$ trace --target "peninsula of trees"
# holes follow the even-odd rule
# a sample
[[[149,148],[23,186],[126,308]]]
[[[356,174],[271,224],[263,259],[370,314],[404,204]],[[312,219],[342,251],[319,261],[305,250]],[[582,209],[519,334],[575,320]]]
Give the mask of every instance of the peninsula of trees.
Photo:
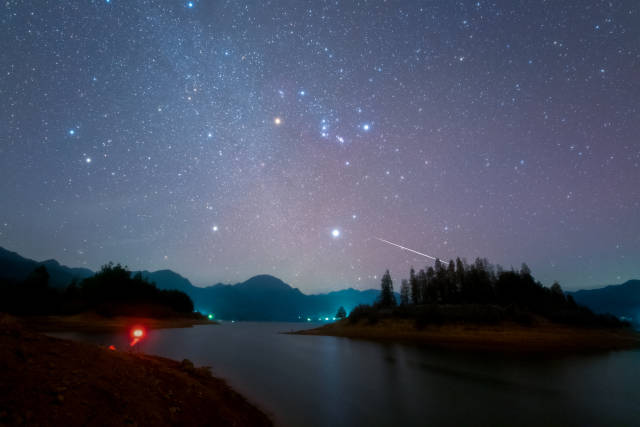
[[[458,258],[446,264],[436,259],[435,265],[416,272],[412,267],[408,279],[401,282],[399,304],[394,296],[392,280],[388,269],[382,277],[380,297],[373,306],[360,306],[351,311],[349,318],[351,322],[366,318],[375,322],[376,317],[382,317],[386,315],[415,317],[418,327],[431,323],[464,322],[494,323],[506,320],[529,325],[540,317],[555,323],[578,326],[601,327],[622,327],[630,325],[610,315],[597,315],[587,308],[576,304],[572,297],[564,293],[560,285],[556,281],[549,289],[534,279],[528,266],[524,262],[519,270],[504,270],[499,266],[493,266],[485,259],[478,258],[471,265]]]
[[[432,344],[449,344],[462,347],[506,347],[534,349],[558,348],[605,349],[638,346],[640,342],[637,334],[630,330],[629,323],[610,315],[595,314],[588,308],[578,305],[570,295],[566,296],[558,282],[547,288],[535,280],[526,263],[518,270],[505,270],[479,258],[470,264],[458,258],[446,264],[438,260],[431,266],[417,272],[412,268],[407,279],[401,281],[399,299],[394,292],[393,281],[388,270],[382,275],[380,296],[373,305],[361,305],[354,308],[347,318],[330,325],[300,333],[315,335],[333,335],[359,338],[392,339],[426,342]]]

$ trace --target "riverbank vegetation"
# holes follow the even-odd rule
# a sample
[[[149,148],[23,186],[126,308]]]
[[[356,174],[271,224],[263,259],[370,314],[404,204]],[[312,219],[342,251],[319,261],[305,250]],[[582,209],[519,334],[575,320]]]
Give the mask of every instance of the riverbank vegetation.
[[[188,317],[198,317],[193,312],[194,306],[190,297],[183,292],[175,290],[162,290],[157,288],[155,284],[147,280],[139,273],[133,274],[125,267],[118,264],[109,263],[103,266],[101,270],[94,275],[79,282],[73,281],[67,287],[60,289],[49,286],[49,275],[45,266],[39,266],[22,282],[15,283],[5,282],[0,284],[0,311],[21,316],[49,316],[53,315],[64,316],[92,313],[105,317],[126,316],[153,318]]]
[[[408,279],[401,282],[399,298],[395,296],[391,275],[387,270],[382,277],[380,297],[373,305],[361,305],[354,308],[346,319],[319,328],[298,332],[307,335],[329,335],[356,338],[412,342],[446,347],[491,350],[559,351],[563,350],[574,351],[622,349],[640,346],[640,336],[630,328],[629,323],[610,315],[595,314],[587,308],[576,304],[572,297],[566,296],[558,282],[547,288],[535,280],[525,263],[519,270],[505,270],[480,258],[470,265],[459,258],[446,264],[436,260],[435,265],[416,272],[412,268]]]
[[[626,327],[630,324],[610,315],[599,315],[576,303],[570,295],[565,295],[559,283],[555,282],[551,287],[546,287],[534,279],[528,266],[524,263],[520,269],[505,270],[498,266],[493,266],[485,259],[477,259],[471,265],[459,258],[446,264],[436,260],[435,265],[416,272],[412,267],[408,280],[402,280],[399,304],[394,296],[392,279],[388,270],[382,277],[380,297],[373,306],[361,305],[353,309],[348,318],[349,322],[356,323],[363,319],[372,324],[385,317],[415,319],[415,326],[419,328],[432,324],[467,323],[492,324],[508,321],[523,325],[533,325],[541,318],[553,323],[583,327]]]

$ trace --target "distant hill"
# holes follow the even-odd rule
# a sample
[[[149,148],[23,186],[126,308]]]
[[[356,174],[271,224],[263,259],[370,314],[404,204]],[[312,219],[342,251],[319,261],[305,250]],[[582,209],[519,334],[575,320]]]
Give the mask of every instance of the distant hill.
[[[50,276],[49,283],[52,287],[61,288],[69,285],[74,278],[80,280],[93,275],[93,271],[83,268],[71,268],[60,264],[54,259],[39,262],[31,259],[25,258],[14,252],[12,252],[0,247],[0,280],[15,283],[22,281],[37,267],[41,265],[45,266]]]
[[[574,300],[579,304],[587,306],[596,313],[610,313],[618,317],[624,317],[630,319],[636,327],[640,326],[640,280],[630,280],[622,284],[616,285],[610,285],[602,288],[587,290],[582,290],[566,293],[573,296]]]
[[[196,287],[186,278],[171,270],[159,270],[154,272],[140,271],[143,277],[155,283],[159,289],[178,290],[186,293],[193,300],[196,310],[205,313],[213,313],[217,319],[260,321],[306,321],[307,317],[315,321],[319,318],[333,317],[341,305],[349,313],[356,305],[373,303],[379,294],[379,290],[356,290],[351,288],[324,294],[307,295],[271,275],[259,275],[234,285],[220,283],[206,287]],[[49,273],[51,287],[64,288],[75,278],[79,280],[92,276],[94,272],[88,269],[66,267],[53,260],[39,262],[25,258],[16,253],[0,248],[0,280],[15,283],[22,282],[38,265],[44,265]]]
[[[316,321],[320,318],[333,317],[341,305],[348,311],[360,304],[371,304],[377,297],[380,291],[374,290],[361,291],[352,289],[331,292],[326,294],[306,295],[275,277],[268,275],[255,276],[244,282],[233,285],[219,284],[203,288],[194,286],[185,278],[168,269],[156,272],[142,272],[143,276],[154,282],[160,289],[178,289],[188,294],[195,303],[196,309],[204,313],[213,313],[218,319],[265,321],[303,321],[309,318]]]

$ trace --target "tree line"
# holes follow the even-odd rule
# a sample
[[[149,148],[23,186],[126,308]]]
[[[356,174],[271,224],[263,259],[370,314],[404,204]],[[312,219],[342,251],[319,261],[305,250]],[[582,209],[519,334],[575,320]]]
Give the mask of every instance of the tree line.
[[[124,315],[146,317],[166,317],[171,315],[192,313],[194,308],[193,302],[188,295],[181,291],[158,289],[155,284],[142,277],[141,273],[132,274],[126,267],[119,264],[107,263],[96,274],[79,282],[75,280],[62,290],[49,287],[49,275],[45,266],[38,266],[24,281],[17,283],[0,283],[0,311],[18,315],[50,315],[57,314],[66,315],[92,311],[106,316]]]
[[[416,272],[413,267],[409,270],[409,278],[401,281],[398,302],[393,290],[393,282],[388,270],[382,275],[380,296],[372,307],[364,306],[355,307],[349,317],[353,322],[363,317],[373,318],[384,312],[402,316],[413,316],[426,322],[433,321],[489,321],[514,320],[521,323],[532,323],[536,314],[558,323],[595,326],[622,326],[627,324],[610,315],[596,315],[587,308],[576,304],[571,295],[565,295],[559,283],[555,281],[551,287],[546,287],[534,278],[528,266],[523,263],[520,269],[505,270],[501,267],[490,264],[486,259],[478,258],[470,264],[459,257],[447,264],[437,259],[433,265]]]

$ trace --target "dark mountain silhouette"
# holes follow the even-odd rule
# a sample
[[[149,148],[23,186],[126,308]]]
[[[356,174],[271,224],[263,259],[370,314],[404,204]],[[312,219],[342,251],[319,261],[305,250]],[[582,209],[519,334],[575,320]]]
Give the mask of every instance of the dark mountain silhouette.
[[[170,270],[163,270],[155,272],[142,272],[143,276],[153,282],[161,289],[176,289],[187,293],[195,303],[196,309],[204,313],[213,313],[218,319],[265,321],[306,321],[307,317],[317,322],[319,317],[332,319],[341,305],[348,311],[359,304],[371,304],[377,297],[380,291],[348,289],[324,294],[306,295],[275,277],[268,275],[258,275],[244,282],[233,285],[219,284],[207,287],[197,287],[192,285],[189,280]]]
[[[31,259],[25,258],[18,254],[0,247],[0,281],[12,283],[17,283],[25,280],[30,273],[40,265],[44,265],[49,273],[49,283],[52,287],[59,288],[65,287],[71,283],[73,279],[80,280],[91,276],[95,273],[89,269],[81,268],[71,268],[60,264],[54,259],[39,262]]]
[[[309,318],[316,321],[320,318],[333,318],[342,305],[348,313],[356,305],[373,303],[379,294],[379,290],[356,290],[351,288],[324,294],[307,295],[277,278],[269,275],[259,275],[234,285],[220,283],[206,287],[196,287],[186,278],[171,270],[160,270],[155,272],[141,271],[143,277],[156,284],[159,289],[183,291],[193,300],[196,310],[206,313],[213,313],[217,319],[263,321],[305,321]],[[41,262],[25,258],[14,252],[9,251],[0,247],[0,283],[17,284],[25,280],[34,269],[41,265],[45,266],[50,277],[49,284],[56,288],[63,288],[69,285],[74,279],[78,281],[94,275],[93,271],[83,268],[72,268],[60,265],[56,260],[48,260]]]
[[[573,296],[574,300],[579,304],[586,306],[597,313],[610,313],[618,317],[624,317],[630,320],[636,327],[640,326],[640,280],[630,280],[622,284],[610,285],[602,288],[587,290],[582,290],[566,293]]]

